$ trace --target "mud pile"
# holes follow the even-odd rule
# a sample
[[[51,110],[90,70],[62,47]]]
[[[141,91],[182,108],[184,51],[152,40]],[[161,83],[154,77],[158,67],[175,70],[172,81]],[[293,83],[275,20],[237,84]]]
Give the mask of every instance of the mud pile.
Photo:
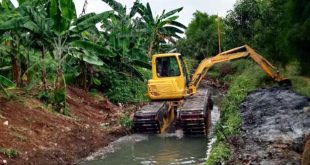
[[[267,165],[276,164],[299,164],[305,141],[304,140],[310,133],[310,113],[309,98],[299,95],[287,89],[281,88],[272,88],[268,89],[263,89],[257,90],[249,94],[243,104],[241,104],[240,109],[241,115],[243,119],[241,136],[233,137],[230,139],[234,145],[234,159],[229,163],[233,164],[237,162],[245,164],[269,164]]]
[[[75,161],[85,157],[99,149],[107,145],[119,137],[126,134],[127,130],[121,127],[118,122],[120,115],[125,110],[115,105],[99,94],[91,95],[78,88],[72,87],[68,87],[66,100],[70,112],[70,116],[65,116],[50,112],[50,108],[36,98],[36,93],[33,94],[26,91],[20,90],[15,99],[8,100],[0,97],[0,149],[12,149],[20,154],[16,157],[10,157],[2,152],[0,154],[0,164],[48,164],[74,164]]]

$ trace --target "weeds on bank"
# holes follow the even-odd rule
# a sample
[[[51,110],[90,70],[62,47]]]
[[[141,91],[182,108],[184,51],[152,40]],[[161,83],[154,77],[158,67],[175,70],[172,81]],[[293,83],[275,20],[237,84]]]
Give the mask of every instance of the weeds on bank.
[[[119,120],[120,125],[126,128],[131,129],[133,126],[133,121],[130,117],[130,116],[126,114],[122,116],[121,117]]]
[[[300,70],[299,63],[295,61],[296,62],[293,62],[288,65],[287,65],[285,74],[288,75],[288,76],[292,82],[292,88],[295,92],[308,97],[310,98],[310,77],[302,76],[299,74]]]
[[[13,149],[3,148],[0,147],[0,153],[5,155],[10,158],[14,158],[19,156],[19,152],[18,151]]]
[[[234,75],[230,75],[228,80],[223,81],[230,81],[230,87],[222,103],[221,108],[221,116],[220,120],[215,127],[215,136],[217,140],[212,146],[210,154],[206,163],[206,165],[214,165],[225,160],[229,159],[231,153],[229,147],[229,142],[226,138],[230,136],[240,134],[240,128],[242,121],[240,114],[238,110],[240,105],[250,91],[255,90],[258,86],[262,85],[266,75],[262,72],[260,68],[251,62],[239,62],[239,65],[243,67],[241,69],[237,67],[237,71]]]

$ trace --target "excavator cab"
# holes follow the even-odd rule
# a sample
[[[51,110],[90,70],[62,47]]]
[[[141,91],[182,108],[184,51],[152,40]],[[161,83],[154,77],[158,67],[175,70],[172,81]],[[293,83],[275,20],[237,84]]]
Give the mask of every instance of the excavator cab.
[[[171,53],[167,54],[156,54],[152,56],[152,79],[148,81],[148,97],[152,100],[178,99],[180,99],[184,97],[186,93],[186,87],[189,83],[189,81],[186,70],[185,64],[180,54],[176,53]]]

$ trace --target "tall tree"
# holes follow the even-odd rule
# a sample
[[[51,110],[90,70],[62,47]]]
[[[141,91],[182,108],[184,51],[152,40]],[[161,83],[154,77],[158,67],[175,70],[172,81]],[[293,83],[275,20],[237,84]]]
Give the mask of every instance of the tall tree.
[[[257,0],[240,0],[239,2],[238,0],[234,6],[234,9],[229,11],[227,17],[226,15],[225,24],[226,24],[225,29],[227,36],[225,45],[228,45],[228,47],[234,47],[242,45],[247,43],[252,45],[254,36],[255,36],[257,31],[256,32],[255,26],[256,22],[261,19],[261,16],[258,3]]]
[[[289,4],[289,8],[288,9],[291,17],[290,18],[290,23],[292,24],[292,28],[289,31],[288,40],[292,48],[292,54],[296,54],[297,57],[301,65],[301,70],[302,74],[306,75],[310,75],[310,54],[309,56],[310,49],[310,45],[309,47],[310,41],[310,2],[307,0],[302,0],[296,1],[290,0],[288,4]]]
[[[178,50],[184,55],[192,56],[200,60],[204,58],[209,56],[216,55],[218,52],[218,24],[220,25],[220,29],[223,29],[223,23],[218,16],[213,15],[209,15],[198,11],[194,13],[194,17],[192,21],[190,23],[186,31],[186,38],[184,39],[179,40],[178,45]]]

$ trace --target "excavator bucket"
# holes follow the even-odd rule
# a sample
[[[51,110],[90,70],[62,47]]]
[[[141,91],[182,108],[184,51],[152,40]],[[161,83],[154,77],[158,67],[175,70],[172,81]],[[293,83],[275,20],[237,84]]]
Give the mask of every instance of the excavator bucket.
[[[289,87],[293,86],[292,85],[292,84],[291,80],[286,78],[287,79],[284,79],[278,82],[280,86]]]

